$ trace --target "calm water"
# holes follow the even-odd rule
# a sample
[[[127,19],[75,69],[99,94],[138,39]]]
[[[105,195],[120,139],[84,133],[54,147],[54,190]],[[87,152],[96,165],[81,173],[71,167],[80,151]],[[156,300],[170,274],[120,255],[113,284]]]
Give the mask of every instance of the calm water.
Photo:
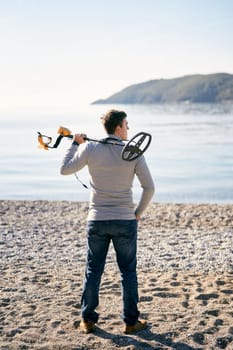
[[[153,176],[157,190],[153,201],[160,202],[186,202],[233,203],[233,105],[182,105],[162,106],[158,105],[146,106],[125,105],[121,106],[100,105],[98,106],[85,106],[75,113],[29,112],[13,114],[1,113],[0,161],[1,165],[0,180],[0,199],[36,199],[84,201],[89,200],[89,190],[84,189],[79,183],[74,176],[60,176],[59,171],[61,161],[70,141],[63,139],[61,148],[45,151],[37,148],[37,130],[55,138],[57,130],[60,125],[66,126],[74,132],[84,132],[90,137],[98,138],[105,136],[99,119],[104,112],[113,107],[125,110],[128,115],[130,137],[140,131],[146,131],[152,134],[152,144],[145,154]],[[84,170],[79,173],[80,179],[88,185],[88,172]],[[135,200],[139,199],[140,185],[135,181],[134,188]]]

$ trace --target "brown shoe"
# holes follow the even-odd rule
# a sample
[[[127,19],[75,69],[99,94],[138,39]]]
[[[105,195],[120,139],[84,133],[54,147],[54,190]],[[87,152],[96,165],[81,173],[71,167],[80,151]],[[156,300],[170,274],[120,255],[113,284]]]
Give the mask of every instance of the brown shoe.
[[[95,330],[95,326],[94,322],[89,321],[81,320],[80,325],[80,329],[86,334],[93,333]]]
[[[146,320],[139,320],[141,321],[136,321],[138,322],[134,325],[126,325],[124,333],[126,334],[130,334],[146,329],[148,325]]]

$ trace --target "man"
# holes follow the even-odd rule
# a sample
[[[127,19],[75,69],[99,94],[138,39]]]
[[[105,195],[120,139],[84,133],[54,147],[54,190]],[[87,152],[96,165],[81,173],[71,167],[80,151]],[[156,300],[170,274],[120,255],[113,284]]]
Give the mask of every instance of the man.
[[[123,313],[122,317],[125,324],[124,332],[128,334],[136,332],[147,327],[146,320],[139,320],[139,312],[137,307],[138,299],[138,288],[136,268],[137,228],[137,223],[150,201],[154,193],[154,184],[144,156],[129,162],[121,159],[122,147],[108,143],[118,142],[124,145],[123,141],[127,140],[128,132],[127,116],[125,112],[116,110],[111,110],[102,117],[103,124],[108,136],[105,143],[89,142],[79,148],[79,145],[85,142],[85,134],[76,134],[73,139],[73,143],[65,156],[61,168],[61,175],[73,174],[87,165],[90,177],[91,192],[87,222],[87,239],[88,243],[86,269],[81,304],[81,311],[82,319],[80,325],[81,329],[86,333],[94,332],[99,315],[95,310],[99,302],[99,289],[102,275],[110,242],[112,241],[114,247],[121,276],[123,295]],[[132,185],[136,174],[142,187],[141,198],[135,210],[132,195]]]

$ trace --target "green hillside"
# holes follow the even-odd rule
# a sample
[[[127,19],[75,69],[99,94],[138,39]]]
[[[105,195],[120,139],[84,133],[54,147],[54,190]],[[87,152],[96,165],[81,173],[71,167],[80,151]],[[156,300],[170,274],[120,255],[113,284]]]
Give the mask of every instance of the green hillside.
[[[125,104],[142,104],[165,103],[185,102],[196,103],[216,103],[226,101],[233,101],[233,75],[225,73],[216,73],[218,74],[202,75],[193,75],[175,78],[176,79],[166,79],[154,80],[132,85],[120,91],[105,99],[100,99],[92,103],[94,104],[110,104],[114,103]]]

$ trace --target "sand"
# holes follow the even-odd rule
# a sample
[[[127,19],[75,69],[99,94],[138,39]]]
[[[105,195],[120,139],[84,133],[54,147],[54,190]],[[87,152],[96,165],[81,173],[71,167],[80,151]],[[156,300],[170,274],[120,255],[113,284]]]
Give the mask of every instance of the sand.
[[[194,350],[207,349],[233,349],[233,205],[151,204],[140,223],[138,235],[138,273],[141,317],[149,321],[149,328],[135,335],[124,335],[121,317],[121,285],[113,248],[110,248],[100,290],[100,304],[98,310],[100,317],[95,334],[83,335],[78,327],[80,320],[80,300],[85,262],[86,241],[85,236],[86,216],[89,204],[76,202],[23,201],[0,201],[0,349],[64,349],[75,350],[97,349],[101,350],[166,349]]]

